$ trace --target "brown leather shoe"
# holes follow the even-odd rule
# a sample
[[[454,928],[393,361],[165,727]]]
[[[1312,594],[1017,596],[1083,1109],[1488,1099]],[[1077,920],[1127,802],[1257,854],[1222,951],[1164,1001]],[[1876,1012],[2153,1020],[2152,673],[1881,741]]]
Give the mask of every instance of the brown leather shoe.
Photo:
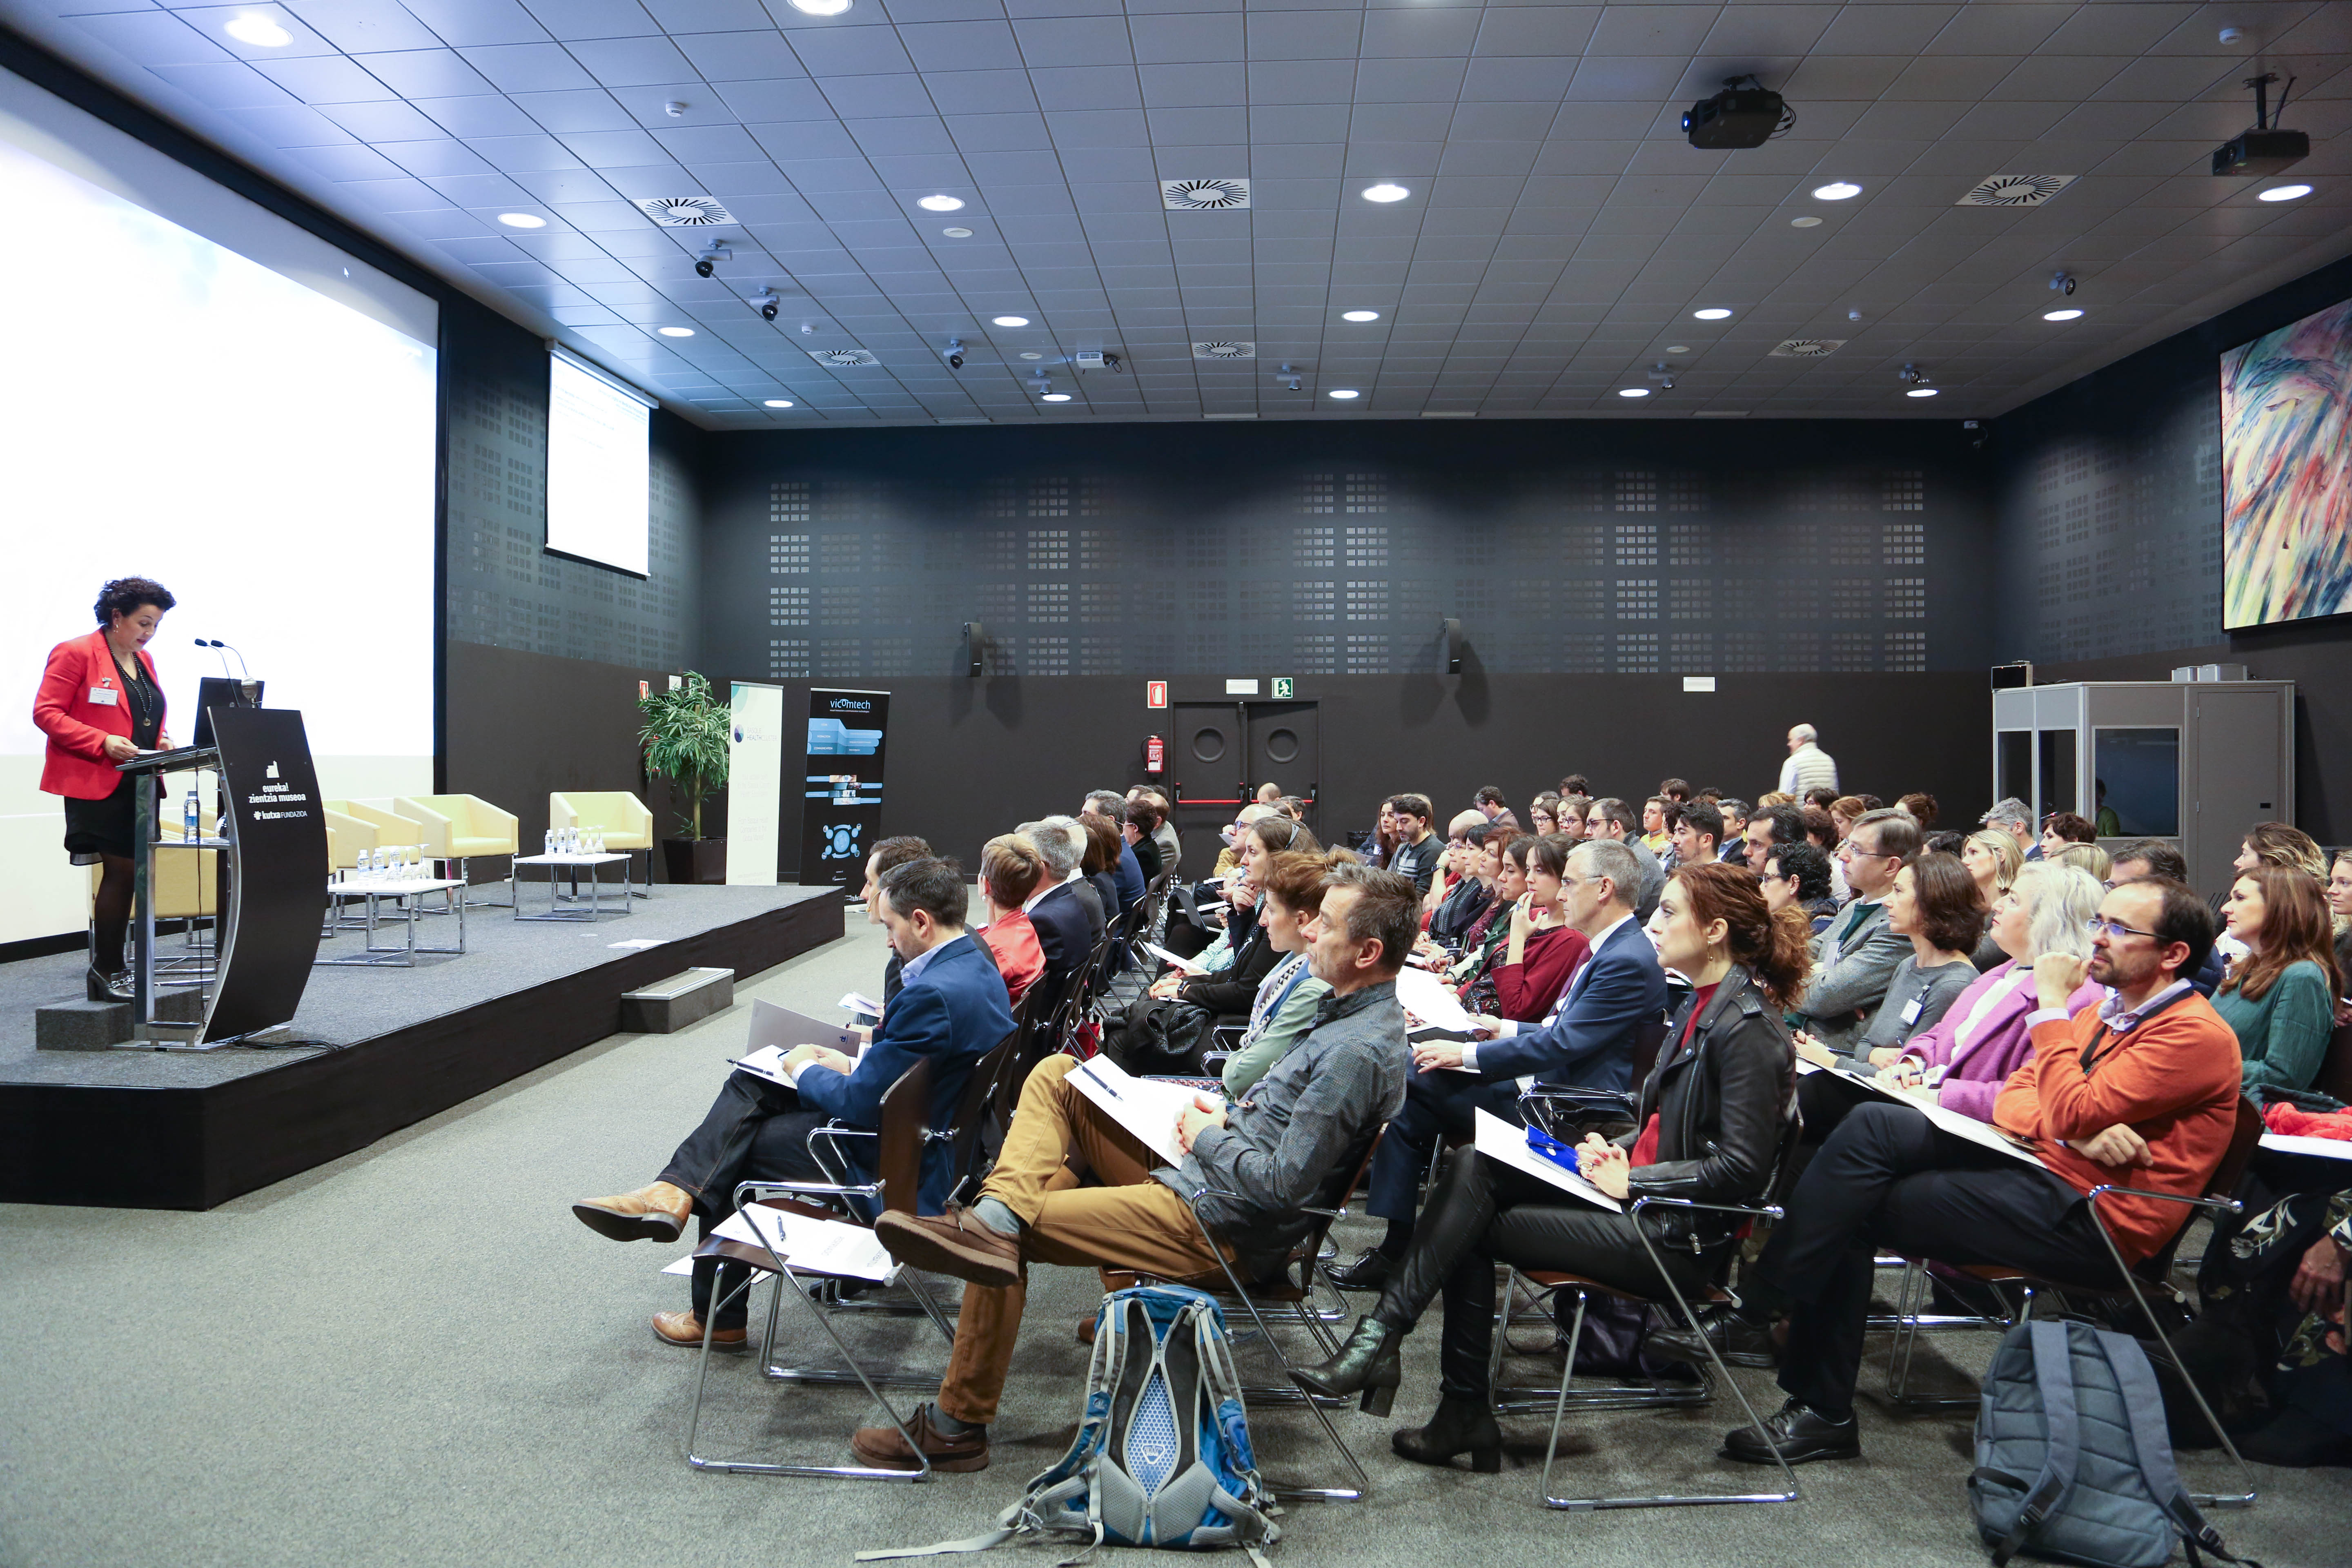
[[[683,1231],[692,1207],[692,1195],[672,1184],[658,1182],[629,1193],[574,1203],[572,1212],[592,1229],[609,1238],[621,1241],[644,1240],[675,1241]]]
[[[959,1473],[988,1468],[990,1458],[985,1427],[974,1427],[952,1437],[939,1431],[934,1424],[934,1406],[928,1403],[918,1407],[907,1425],[921,1452],[936,1471]],[[919,1469],[915,1452],[897,1426],[887,1426],[856,1429],[849,1444],[859,1461],[871,1468],[898,1470]]]
[[[658,1341],[673,1346],[699,1350],[704,1335],[702,1323],[692,1310],[657,1312],[651,1320],[651,1327]],[[750,1348],[747,1329],[712,1330],[709,1347],[715,1353],[743,1353]]]
[[[875,1224],[876,1236],[896,1260],[925,1270],[944,1274],[982,1286],[1003,1288],[1016,1284],[1021,1277],[1018,1238],[1001,1235],[971,1217],[968,1210],[956,1205],[940,1216],[910,1215],[892,1211],[882,1214]]]

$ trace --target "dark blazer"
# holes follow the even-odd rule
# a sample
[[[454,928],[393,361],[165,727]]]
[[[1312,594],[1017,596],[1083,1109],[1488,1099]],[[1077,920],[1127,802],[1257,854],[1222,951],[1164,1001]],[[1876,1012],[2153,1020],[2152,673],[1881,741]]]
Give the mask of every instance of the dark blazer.
[[[950,1125],[972,1067],[1011,1031],[1013,1025],[1004,980],[985,951],[965,934],[944,943],[887,1007],[870,1044],[858,1056],[855,1071],[845,1076],[822,1068],[802,1071],[796,1086],[803,1105],[859,1128],[878,1126],[880,1096],[921,1057],[932,1058],[931,1128],[944,1132]],[[951,1142],[940,1139],[924,1148],[919,1209],[935,1215],[943,1208],[953,1175]],[[848,1148],[870,1140],[847,1140]]]
[[[1129,853],[1133,856],[1147,886],[1160,874],[1164,862],[1160,847],[1155,839],[1146,836],[1128,847]]]
[[[1082,880],[1049,889],[1028,911],[1046,964],[1041,980],[1048,1005],[1057,997],[1070,974],[1087,960],[1094,942],[1086,904],[1076,890],[1085,886]]]
[[[1683,1031],[1696,1000],[1694,992],[1676,1007],[1657,1062],[1640,1091],[1634,1129],[1618,1141],[1630,1151],[1654,1112],[1660,1124],[1655,1163],[1631,1168],[1631,1197],[1657,1196],[1714,1203],[1753,1204],[1764,1194],[1783,1128],[1795,1105],[1793,1051],[1786,1026],[1766,1002],[1747,968],[1736,964],[1712,994],[1687,1047],[1682,1045]],[[1702,1247],[1727,1241],[1744,1221],[1738,1215],[1710,1215],[1701,1211],[1653,1210],[1653,1235],[1685,1242],[1696,1227]]]
[[[1112,874],[1117,894],[1117,910],[1109,912],[1115,920],[1145,893],[1147,878],[1134,847],[1122,842],[1119,859]]]
[[[1631,1090],[1631,1066],[1641,1025],[1656,1020],[1664,1009],[1668,988],[1654,949],[1637,921],[1628,920],[1616,928],[1571,980],[1565,1003],[1550,1026],[1477,1044],[1476,1061],[1479,1071],[1488,1079],[1514,1079],[1532,1075],[1550,1084]]]

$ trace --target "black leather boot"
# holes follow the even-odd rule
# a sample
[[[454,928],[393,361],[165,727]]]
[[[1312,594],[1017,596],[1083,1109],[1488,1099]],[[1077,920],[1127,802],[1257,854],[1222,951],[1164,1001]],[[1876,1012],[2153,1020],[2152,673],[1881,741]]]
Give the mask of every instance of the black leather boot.
[[[1338,1354],[1319,1365],[1296,1373],[1296,1380],[1316,1395],[1339,1396],[1360,1393],[1360,1408],[1367,1414],[1388,1415],[1401,1378],[1401,1332],[1369,1315],[1360,1320]]]
[[[1445,1467],[1458,1455],[1468,1453],[1475,1472],[1489,1475],[1500,1472],[1503,1443],[1497,1424],[1486,1401],[1443,1398],[1431,1421],[1422,1428],[1402,1428],[1392,1433],[1391,1447],[1398,1456],[1421,1464]]]

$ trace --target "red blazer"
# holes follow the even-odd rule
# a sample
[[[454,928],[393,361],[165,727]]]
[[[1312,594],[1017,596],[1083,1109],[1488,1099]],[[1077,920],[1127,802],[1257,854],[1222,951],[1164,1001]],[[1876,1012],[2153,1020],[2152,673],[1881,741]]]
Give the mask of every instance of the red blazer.
[[[108,647],[103,630],[58,644],[51,651],[34,706],[33,721],[48,738],[40,790],[79,799],[102,799],[113,793],[122,777],[104,754],[104,739],[110,734],[133,738],[133,713],[122,689],[122,678]],[[161,688],[152,658],[142,650],[137,655],[161,701]],[[90,701],[91,689],[110,689],[117,694],[113,704]]]

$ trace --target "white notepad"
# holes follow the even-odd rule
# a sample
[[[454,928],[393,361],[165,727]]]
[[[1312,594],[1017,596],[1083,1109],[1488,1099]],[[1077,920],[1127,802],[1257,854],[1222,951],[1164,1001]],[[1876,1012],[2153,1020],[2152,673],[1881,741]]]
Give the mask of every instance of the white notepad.
[[[1397,1000],[1410,1016],[1420,1023],[1449,1030],[1468,1033],[1476,1027],[1475,1020],[1461,1005],[1457,997],[1435,973],[1405,967],[1396,976]]]
[[[1135,1078],[1107,1058],[1097,1055],[1069,1073],[1068,1080],[1095,1105],[1171,1165],[1181,1165],[1184,1154],[1176,1141],[1176,1121],[1182,1110],[1194,1105],[1198,1090],[1172,1084]]]
[[[1505,1121],[1480,1107],[1475,1110],[1475,1146],[1478,1153],[1542,1181],[1586,1203],[1613,1212],[1623,1212],[1623,1205],[1580,1175],[1538,1154],[1528,1143],[1526,1128]]]

